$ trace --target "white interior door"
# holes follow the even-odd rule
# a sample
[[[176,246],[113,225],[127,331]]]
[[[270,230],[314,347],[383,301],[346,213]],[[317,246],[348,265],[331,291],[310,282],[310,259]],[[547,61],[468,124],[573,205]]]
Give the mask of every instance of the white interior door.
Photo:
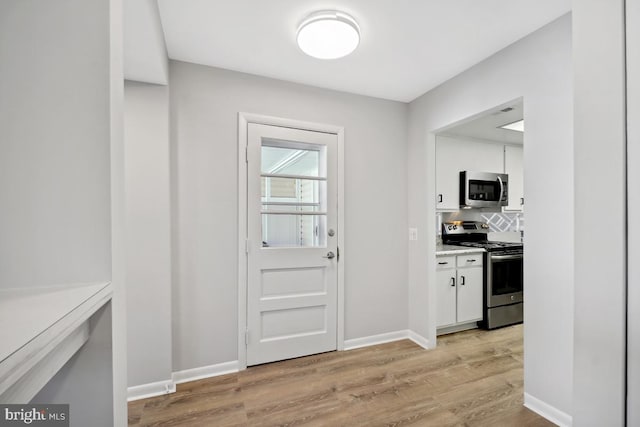
[[[247,366],[334,350],[337,346],[337,264],[339,258],[337,216],[337,135],[268,125],[249,123],[247,138],[247,228],[248,232],[247,345]]]

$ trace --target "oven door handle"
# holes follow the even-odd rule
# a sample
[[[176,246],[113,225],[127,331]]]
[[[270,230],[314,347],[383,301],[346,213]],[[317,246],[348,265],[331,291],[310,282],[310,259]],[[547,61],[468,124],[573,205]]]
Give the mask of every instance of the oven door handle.
[[[491,255],[490,259],[492,260],[490,261],[499,260],[505,260],[518,259],[522,259],[524,255],[520,254],[516,254],[514,255]]]

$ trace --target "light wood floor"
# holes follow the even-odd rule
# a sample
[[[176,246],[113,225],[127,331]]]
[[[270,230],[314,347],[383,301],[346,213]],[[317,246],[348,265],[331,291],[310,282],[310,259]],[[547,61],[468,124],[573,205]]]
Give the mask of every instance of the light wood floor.
[[[489,332],[476,330],[440,337],[437,350],[426,351],[407,340],[349,351],[328,353],[253,367],[242,372],[178,385],[176,394],[131,402],[129,406],[129,426],[294,426],[300,425],[321,426],[518,426],[553,426],[549,422],[523,407],[523,357],[522,326],[518,325]]]

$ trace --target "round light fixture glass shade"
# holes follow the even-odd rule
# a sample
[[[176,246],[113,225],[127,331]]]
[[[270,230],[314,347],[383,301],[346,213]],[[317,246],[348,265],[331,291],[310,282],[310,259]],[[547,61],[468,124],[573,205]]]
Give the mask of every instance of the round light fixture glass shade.
[[[343,57],[354,51],[360,42],[360,36],[359,27],[356,21],[350,16],[344,13],[336,11],[320,11],[312,14],[305,19],[300,25],[297,32],[297,42],[301,50],[310,56],[321,59],[335,59]]]

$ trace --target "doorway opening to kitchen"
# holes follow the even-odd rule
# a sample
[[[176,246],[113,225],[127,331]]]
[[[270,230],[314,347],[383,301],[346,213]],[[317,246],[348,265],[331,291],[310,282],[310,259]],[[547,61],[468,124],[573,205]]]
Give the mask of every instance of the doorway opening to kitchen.
[[[440,336],[476,328],[491,330],[523,323],[524,306],[523,248],[525,199],[524,190],[524,99],[519,98],[448,126],[435,133],[435,186],[436,190],[435,219],[436,232],[435,295],[436,334]],[[516,326],[517,334],[522,337],[522,326]]]
[[[344,315],[343,304],[344,260],[340,251],[343,246],[343,129],[339,127],[241,113],[239,119],[239,286],[238,290],[239,368],[340,349],[344,346]]]

